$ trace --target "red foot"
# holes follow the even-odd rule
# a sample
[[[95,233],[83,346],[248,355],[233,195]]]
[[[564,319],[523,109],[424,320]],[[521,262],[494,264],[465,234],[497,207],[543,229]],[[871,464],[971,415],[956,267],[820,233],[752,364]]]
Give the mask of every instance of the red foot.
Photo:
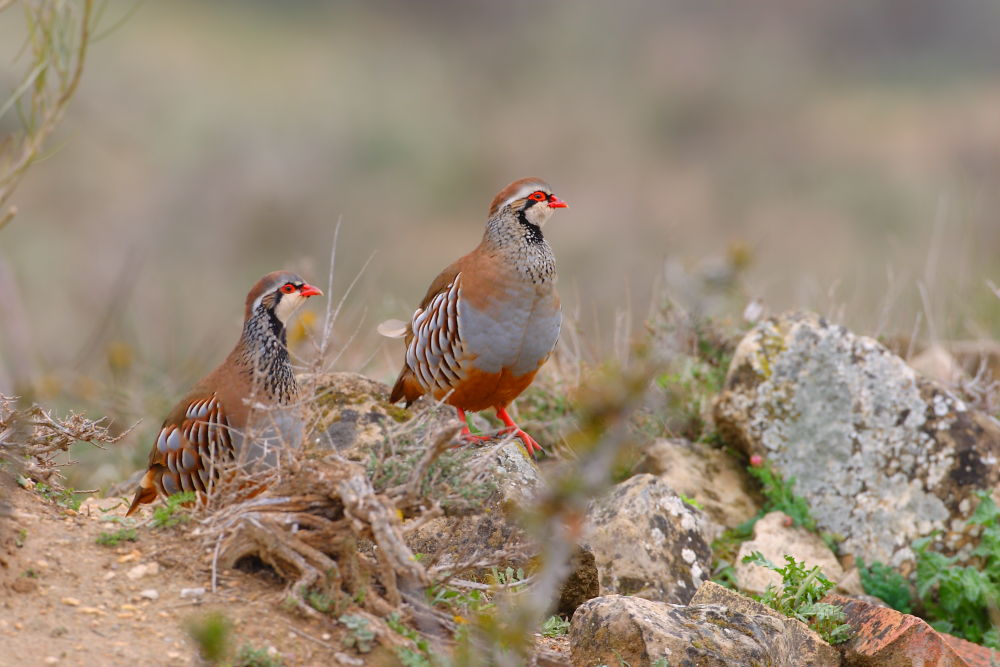
[[[497,409],[497,415],[504,423],[507,427],[502,431],[505,433],[512,433],[517,437],[521,439],[532,458],[537,459],[535,452],[544,452],[543,448],[539,445],[540,444],[520,428],[507,413],[506,408]]]
[[[468,425],[465,413],[462,409],[456,408],[459,418],[463,422],[463,427],[459,435],[460,438],[466,442],[471,443],[478,443],[490,441],[494,439],[492,436],[484,436],[472,434]],[[461,445],[454,445],[457,447]]]
[[[512,434],[523,442],[526,449],[533,459],[537,459],[536,452],[545,452],[538,442],[520,428],[509,415],[505,408],[497,409],[497,416],[504,422],[505,426],[497,435],[505,435]],[[497,440],[497,436],[489,436],[473,435],[469,429],[464,410],[456,408],[459,418],[464,425],[459,437],[463,440],[470,443],[479,443]]]

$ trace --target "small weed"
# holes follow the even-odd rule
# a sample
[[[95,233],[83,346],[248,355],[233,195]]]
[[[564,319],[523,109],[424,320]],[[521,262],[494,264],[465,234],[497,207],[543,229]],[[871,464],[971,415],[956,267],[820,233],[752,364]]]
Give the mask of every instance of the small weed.
[[[15,546],[19,548],[23,548],[27,538],[28,532],[26,528],[22,528],[18,530],[18,531],[14,539]]]
[[[486,594],[480,590],[463,590],[453,589],[438,585],[431,585],[426,591],[428,602],[434,606],[447,608],[456,619],[462,619],[462,623],[469,618],[485,612],[493,607],[492,603]]]
[[[192,492],[183,492],[173,495],[166,499],[165,504],[156,507],[153,512],[152,525],[155,528],[167,528],[175,526],[188,520],[189,516],[183,512],[182,506],[195,501],[197,496]]]
[[[134,528],[123,528],[112,533],[105,532],[101,532],[97,538],[95,543],[104,546],[114,547],[124,541],[128,541],[133,542],[137,540],[137,530]]]
[[[325,614],[336,615],[342,612],[345,605],[343,600],[340,596],[332,595],[316,590],[309,590],[304,596],[307,603],[314,609]]]
[[[394,612],[385,618],[388,627],[398,634],[412,641],[416,648],[404,647],[397,647],[396,652],[397,656],[405,667],[429,667],[433,664],[430,659],[430,648],[428,642],[416,631],[403,623],[398,613]]]
[[[512,567],[507,567],[504,571],[500,571],[495,567],[491,567],[491,576],[494,583],[498,585],[515,589],[525,582],[525,576],[523,568],[519,568],[515,571]]]
[[[831,644],[842,643],[851,637],[853,630],[846,622],[846,616],[840,607],[819,601],[835,585],[824,576],[817,565],[807,570],[805,564],[788,555],[785,556],[786,565],[780,568],[766,558],[759,552],[754,552],[743,559],[743,563],[751,563],[765,567],[781,575],[783,584],[780,588],[770,585],[762,595],[757,597],[760,602],[785,615],[807,623],[826,641]]]
[[[271,656],[266,649],[255,649],[249,644],[245,644],[241,646],[233,663],[233,667],[283,667],[283,662],[281,657],[277,655]]]
[[[876,561],[866,566],[864,560],[859,558],[857,564],[861,580],[865,593],[877,597],[893,608],[905,614],[911,613],[911,590],[908,582],[902,575],[883,563]]]
[[[361,616],[357,615],[342,615],[338,620],[346,626],[350,632],[343,638],[343,644],[347,647],[354,648],[360,653],[368,653],[374,648],[373,643],[375,639],[375,635],[368,624],[368,620]]]
[[[214,665],[218,664],[225,658],[228,648],[232,628],[231,624],[225,616],[216,612],[201,617],[190,619],[185,624],[188,633],[198,648],[200,656],[208,663]]]
[[[78,511],[84,497],[80,494],[78,494],[71,488],[64,489],[52,487],[44,483],[35,483],[34,490],[46,499],[62,507],[76,511]]]
[[[568,635],[570,625],[569,621],[557,615],[553,615],[546,620],[543,625],[541,635],[548,637],[556,637]]]
[[[703,505],[695,499],[689,497],[682,493],[678,495],[682,501],[687,504],[695,508],[700,510],[704,510]]]
[[[977,495],[981,501],[967,523],[983,527],[979,544],[971,555],[981,558],[982,568],[956,565],[957,557],[944,555],[930,550],[933,535],[914,541],[913,546],[916,555],[916,591],[923,604],[927,619],[935,629],[957,635],[973,642],[993,648],[1000,648],[1000,634],[991,619],[991,611],[1000,607],[1000,511],[989,492],[979,491]]]
[[[36,570],[29,568],[24,571],[21,575],[27,578],[39,578],[40,574]]]
[[[765,514],[774,511],[781,511],[791,518],[796,526],[801,526],[811,531],[816,532],[816,523],[811,515],[808,503],[805,499],[794,492],[795,478],[791,477],[786,480],[773,470],[770,462],[753,456],[750,465],[747,469],[750,475],[760,482],[765,501],[762,513]]]

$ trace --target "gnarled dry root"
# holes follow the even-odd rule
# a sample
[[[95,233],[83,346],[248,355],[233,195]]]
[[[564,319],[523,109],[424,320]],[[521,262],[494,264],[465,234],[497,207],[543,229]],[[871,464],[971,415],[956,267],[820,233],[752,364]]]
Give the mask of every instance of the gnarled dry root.
[[[403,602],[423,631],[441,635],[451,621],[425,603],[424,591],[431,579],[406,544],[399,511],[391,500],[376,493],[361,466],[334,455],[322,460],[303,460],[294,476],[269,489],[267,494],[222,508],[205,518],[206,534],[216,545],[213,572],[217,567],[230,568],[247,557],[257,557],[289,583],[289,598],[304,615],[322,616],[309,602],[310,594],[323,594],[327,599],[357,606],[351,613],[363,613],[382,640],[394,644],[402,640],[379,619],[402,609]]]

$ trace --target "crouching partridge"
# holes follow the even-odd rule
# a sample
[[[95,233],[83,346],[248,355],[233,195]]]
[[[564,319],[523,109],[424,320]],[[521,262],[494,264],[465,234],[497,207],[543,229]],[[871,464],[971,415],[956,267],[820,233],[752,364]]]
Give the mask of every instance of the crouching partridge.
[[[485,233],[479,246],[444,270],[433,282],[408,324],[394,321],[383,323],[378,330],[385,336],[405,338],[405,362],[389,398],[392,403],[404,398],[407,406],[426,393],[455,407],[459,417],[465,424],[465,412],[493,408],[506,427],[503,431],[519,437],[532,455],[542,448],[512,420],[506,407],[528,387],[557,342],[561,324],[560,302],[556,290],[556,271],[553,251],[542,235],[542,227],[557,208],[567,208],[546,183],[536,178],[524,178],[510,184],[498,193],[490,207]],[[463,430],[465,439],[474,439],[466,425]]]
[[[217,464],[234,461],[241,465],[277,465],[279,448],[296,444],[301,440],[302,422],[290,407],[297,399],[298,389],[288,357],[285,325],[293,313],[311,296],[322,295],[321,291],[292,272],[278,271],[266,275],[256,283],[247,296],[243,332],[236,346],[223,363],[202,380],[177,404],[164,421],[150,453],[148,469],[141,481],[127,514],[132,514],[142,504],[183,491],[210,494]]]

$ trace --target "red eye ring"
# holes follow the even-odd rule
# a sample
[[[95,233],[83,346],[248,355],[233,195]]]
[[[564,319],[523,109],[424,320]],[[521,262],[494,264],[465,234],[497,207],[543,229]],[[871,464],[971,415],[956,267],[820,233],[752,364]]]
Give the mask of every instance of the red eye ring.
[[[547,199],[547,195],[541,191],[537,191],[530,195],[530,198],[536,201],[544,201]]]
[[[291,294],[296,291],[296,287],[291,283],[287,283],[280,288],[280,291],[285,294]]]

